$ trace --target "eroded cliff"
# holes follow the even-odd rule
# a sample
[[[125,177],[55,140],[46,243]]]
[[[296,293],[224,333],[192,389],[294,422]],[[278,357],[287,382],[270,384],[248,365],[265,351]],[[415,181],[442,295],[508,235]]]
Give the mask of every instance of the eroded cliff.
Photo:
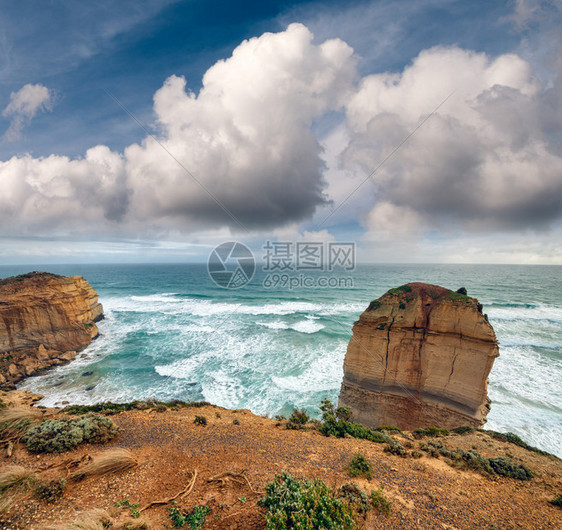
[[[344,376],[338,405],[352,407],[355,420],[368,426],[393,425],[403,429],[412,429],[433,426],[450,428],[465,425],[480,427],[485,421],[490,402],[487,396],[487,380],[494,361],[499,354],[495,334],[476,299],[438,286],[420,283],[411,283],[389,291],[370,305],[355,324],[344,362]]]
[[[69,362],[98,335],[98,329],[95,323],[103,318],[103,309],[96,292],[85,279],[79,276],[66,277],[48,273],[34,273],[0,280],[0,386],[10,387],[27,376],[38,374],[51,367]]]

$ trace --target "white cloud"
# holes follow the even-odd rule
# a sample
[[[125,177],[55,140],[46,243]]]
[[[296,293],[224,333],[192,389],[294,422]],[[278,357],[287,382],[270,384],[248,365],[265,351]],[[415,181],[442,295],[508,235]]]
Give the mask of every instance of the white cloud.
[[[411,225],[422,223],[446,232],[452,228],[477,231],[547,227],[562,215],[562,158],[550,140],[544,117],[552,118],[559,110],[549,108],[552,91],[544,89],[534,78],[529,64],[516,55],[506,54],[493,60],[485,55],[459,49],[439,47],[424,51],[400,74],[382,74],[365,77],[347,106],[348,146],[343,155],[344,168],[367,175],[441,102],[452,92],[451,97],[397,152],[373,177],[374,189],[367,184],[360,191],[371,194],[376,203],[366,223],[368,228],[375,230],[383,223],[382,230],[388,232],[388,213],[395,210],[398,234],[401,220]],[[560,130],[561,120],[556,125]]]
[[[11,93],[10,102],[3,111],[2,115],[10,119],[10,125],[5,134],[5,138],[9,141],[13,141],[21,138],[21,133],[23,129],[39,111],[51,111],[53,104],[53,92],[41,84],[26,84],[20,90]]]
[[[278,226],[311,216],[317,206],[326,202],[320,144],[311,130],[314,121],[327,112],[341,108],[351,90],[355,74],[355,61],[352,49],[340,40],[329,40],[317,45],[312,43],[313,35],[301,24],[291,24],[284,33],[268,33],[241,43],[227,60],[220,61],[207,71],[199,94],[187,92],[184,77],[170,76],[154,96],[154,108],[160,132],[157,140],[149,136],[141,143],[127,147],[122,156],[101,145],[89,150],[85,158],[74,160],[53,155],[47,158],[15,157],[0,166],[0,177],[5,184],[0,190],[0,221],[4,232],[37,233],[54,231],[71,233],[107,231],[157,236],[176,229],[185,232],[229,225],[241,230],[217,203],[221,204],[240,222],[251,229]]]

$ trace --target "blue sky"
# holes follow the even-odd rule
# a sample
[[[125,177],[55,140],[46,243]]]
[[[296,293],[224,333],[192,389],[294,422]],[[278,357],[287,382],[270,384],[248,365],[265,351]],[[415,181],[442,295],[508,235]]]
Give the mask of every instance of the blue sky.
[[[1,138],[0,201],[0,263],[48,263],[86,261],[178,261],[203,259],[217,242],[238,238],[257,248],[264,239],[355,239],[363,261],[439,261],[560,263],[562,120],[553,110],[560,101],[560,1],[467,2],[450,0],[333,2],[216,2],[160,0],[100,2],[6,0],[0,8],[0,118]],[[442,87],[451,85],[453,96],[368,183],[365,177],[443,100]],[[111,98],[111,94],[164,145],[158,144]],[[191,173],[167,165],[170,153]],[[313,88],[313,83],[328,76],[338,78]],[[272,111],[271,127],[261,118]],[[248,158],[251,171],[236,159]],[[192,176],[211,193],[205,195]],[[271,85],[263,72],[271,70]],[[205,129],[215,119],[215,129]]]

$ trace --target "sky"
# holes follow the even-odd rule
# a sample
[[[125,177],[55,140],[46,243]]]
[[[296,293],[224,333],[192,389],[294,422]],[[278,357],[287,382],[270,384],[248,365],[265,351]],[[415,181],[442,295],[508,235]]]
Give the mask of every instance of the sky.
[[[355,242],[360,262],[562,264],[562,0],[520,0],[477,2],[458,0],[350,1],[346,2],[143,0],[82,2],[71,0],[3,0],[0,6],[0,264],[96,263],[205,261],[213,247],[225,241],[241,241],[257,252],[268,241]]]

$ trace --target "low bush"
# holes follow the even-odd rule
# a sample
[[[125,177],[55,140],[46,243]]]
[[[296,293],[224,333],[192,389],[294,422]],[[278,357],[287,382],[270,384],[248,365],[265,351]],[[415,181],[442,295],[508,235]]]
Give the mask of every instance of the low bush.
[[[338,489],[337,494],[338,497],[343,498],[356,512],[364,514],[370,509],[369,497],[366,492],[358,487],[353,481],[349,483],[345,483]]]
[[[533,475],[529,469],[522,465],[516,464],[504,457],[490,458],[489,463],[491,467],[496,474],[520,480],[528,480],[532,479]]]
[[[371,492],[370,499],[372,506],[377,510],[382,513],[389,514],[391,509],[391,502],[384,496],[382,484],[378,489]]]
[[[292,429],[297,430],[301,429],[310,421],[310,417],[304,409],[300,409],[294,408],[293,411],[286,424],[286,429]]]
[[[562,494],[558,494],[557,496],[547,502],[562,509]]]
[[[389,437],[389,440],[385,443],[387,443],[386,447],[384,448],[384,452],[403,457],[407,457],[407,452],[401,442],[393,438]]]
[[[474,431],[474,428],[469,426],[462,426],[458,427],[451,429],[451,432],[458,434],[462,434],[471,433]]]
[[[324,399],[320,407],[323,413],[322,418],[322,423],[317,429],[326,436],[344,437],[348,435],[355,438],[366,439],[378,443],[388,442],[390,437],[383,432],[372,429],[358,423],[352,422],[344,418],[351,417],[351,411],[347,408],[341,408],[335,409],[334,405],[328,400]]]
[[[49,503],[53,503],[58,501],[63,495],[67,484],[66,479],[62,478],[58,480],[54,480],[50,482],[43,483],[39,483],[35,488],[35,494],[39,499]]]
[[[119,412],[134,410],[145,410],[154,408],[159,411],[163,411],[168,408],[197,408],[207,406],[215,406],[210,403],[205,401],[199,401],[187,402],[179,400],[174,400],[167,402],[162,402],[152,399],[144,401],[135,400],[127,403],[114,403],[109,401],[91,405],[73,405],[65,407],[63,411],[69,414],[78,415],[90,413],[94,413],[111,414]]]
[[[207,506],[201,506],[197,505],[186,515],[185,521],[191,528],[191,530],[198,530],[202,528],[206,520],[207,515],[211,514],[211,508]]]
[[[31,452],[63,452],[74,448],[83,442],[94,443],[104,443],[110,440],[118,433],[111,419],[104,416],[90,414],[85,416],[66,419],[52,420],[46,420],[37,426],[30,429],[22,439]]]
[[[194,419],[193,423],[197,425],[201,425],[203,426],[207,425],[207,418],[204,416],[196,415]]]
[[[347,467],[348,473],[351,477],[363,477],[369,480],[372,478],[372,467],[363,454],[357,453],[352,459]]]
[[[558,459],[558,457],[547,452],[532,446],[523,441],[519,436],[515,434],[510,432],[506,433],[502,433],[494,431],[488,430],[480,430],[479,431],[497,440],[510,443],[523,448],[529,451],[553,458]]]
[[[449,430],[435,427],[429,427],[426,429],[418,429],[413,432],[414,437],[418,439],[425,437],[440,437],[449,435]]]
[[[322,528],[326,530],[332,530],[351,529],[355,527],[355,520],[352,509],[344,500],[335,496],[333,491],[321,480],[311,481],[307,479],[299,480],[294,478],[285,471],[280,474],[276,474],[274,480],[266,485],[266,496],[258,500],[258,504],[266,509],[266,524],[268,530],[275,530],[289,528],[298,528],[304,530],[312,530]]]

